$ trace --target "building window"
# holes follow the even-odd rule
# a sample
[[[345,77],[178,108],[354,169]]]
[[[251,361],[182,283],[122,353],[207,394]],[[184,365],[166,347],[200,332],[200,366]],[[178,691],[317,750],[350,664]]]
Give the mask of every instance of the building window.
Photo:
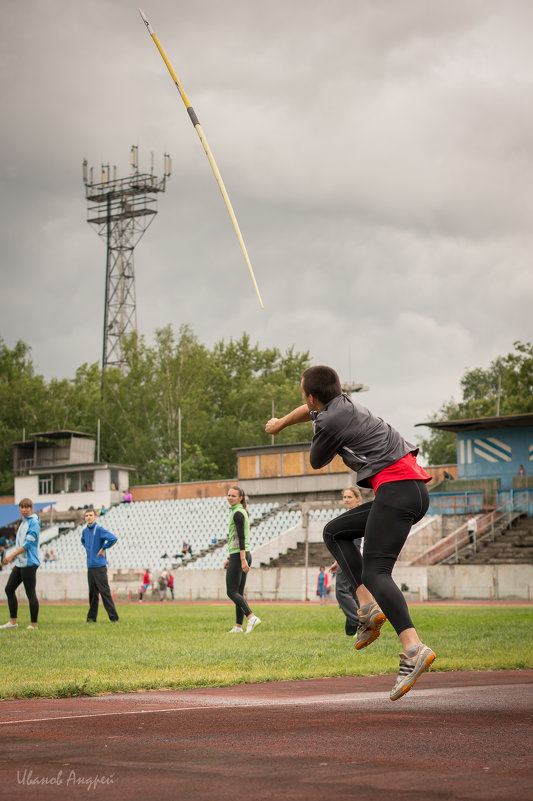
[[[80,473],[80,482],[82,491],[93,491],[94,481],[94,471],[84,471]]]
[[[52,494],[52,475],[44,475],[39,477],[39,495],[48,495]]]

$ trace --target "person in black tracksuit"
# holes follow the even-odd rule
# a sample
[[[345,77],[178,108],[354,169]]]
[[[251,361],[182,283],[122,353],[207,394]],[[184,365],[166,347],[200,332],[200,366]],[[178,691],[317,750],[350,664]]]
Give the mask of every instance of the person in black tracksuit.
[[[338,604],[345,616],[345,632],[347,636],[352,636],[356,634],[359,625],[358,610],[358,602],[357,597],[348,577],[335,561],[329,568],[329,572],[335,576],[335,591]],[[348,487],[342,491],[343,504],[347,510],[354,508],[361,503],[361,495],[357,487]],[[356,548],[361,549],[362,539],[358,538],[353,542]]]
[[[310,464],[315,469],[323,468],[338,454],[349,468],[356,472],[358,485],[372,488],[376,499],[348,511],[326,524],[324,531],[324,541],[356,591],[360,606],[359,619],[355,648],[359,650],[373,643],[379,636],[381,627],[388,618],[398,635],[404,650],[400,655],[400,667],[397,679],[390,695],[392,701],[401,698],[435,659],[435,653],[421,642],[409,614],[405,598],[392,578],[392,570],[412,526],[425,515],[430,501],[425,483],[431,479],[415,460],[419,449],[409,443],[391,426],[343,394],[339,377],[331,367],[317,366],[306,369],[302,377],[301,386],[304,403],[282,418],[272,418],[266,425],[267,434],[275,434],[290,425],[312,420],[314,432],[310,452]],[[354,539],[364,537],[363,556],[354,545]]]

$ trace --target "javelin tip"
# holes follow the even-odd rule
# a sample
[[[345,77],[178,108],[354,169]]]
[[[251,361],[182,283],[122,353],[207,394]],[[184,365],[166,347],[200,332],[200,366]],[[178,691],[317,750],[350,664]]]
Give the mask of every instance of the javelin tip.
[[[147,18],[142,9],[139,6],[139,12],[146,27],[150,34],[151,36],[153,33],[153,31]]]

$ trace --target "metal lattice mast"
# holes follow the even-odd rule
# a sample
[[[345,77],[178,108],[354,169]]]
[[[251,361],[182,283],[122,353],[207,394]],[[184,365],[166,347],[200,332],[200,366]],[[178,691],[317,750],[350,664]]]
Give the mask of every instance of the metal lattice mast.
[[[169,154],[164,154],[164,174],[161,179],[154,175],[153,158],[150,173],[140,173],[138,166],[138,146],[132,146],[131,151],[132,174],[127,178],[117,179],[115,166],[111,178],[109,165],[102,165],[100,180],[95,182],[93,178],[93,168],[88,169],[87,160],[83,160],[83,180],[86,188],[87,208],[87,220],[107,243],[103,339],[102,372],[111,364],[125,369],[126,363],[122,345],[123,336],[136,330],[136,308],[134,262],[134,249],[157,213],[157,194],[165,191],[166,180],[171,175],[171,160]]]

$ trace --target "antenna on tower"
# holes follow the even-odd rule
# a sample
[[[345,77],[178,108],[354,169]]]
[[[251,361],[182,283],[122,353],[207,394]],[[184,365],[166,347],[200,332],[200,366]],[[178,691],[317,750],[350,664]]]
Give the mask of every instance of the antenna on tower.
[[[155,176],[152,156],[150,173],[139,173],[138,145],[132,145],[130,152],[130,162],[133,172],[128,178],[117,179],[117,168],[113,166],[113,177],[111,181],[109,164],[101,164],[100,181],[94,182],[92,167],[88,170],[88,163],[85,158],[82,165],[82,174],[86,192],[87,206],[87,221],[107,243],[102,363],[102,390],[105,369],[113,364],[124,370],[127,366],[123,348],[123,336],[136,331],[136,307],[133,251],[157,213],[157,194],[165,191],[166,181],[170,176],[170,156],[164,153],[164,171],[162,179]]]

